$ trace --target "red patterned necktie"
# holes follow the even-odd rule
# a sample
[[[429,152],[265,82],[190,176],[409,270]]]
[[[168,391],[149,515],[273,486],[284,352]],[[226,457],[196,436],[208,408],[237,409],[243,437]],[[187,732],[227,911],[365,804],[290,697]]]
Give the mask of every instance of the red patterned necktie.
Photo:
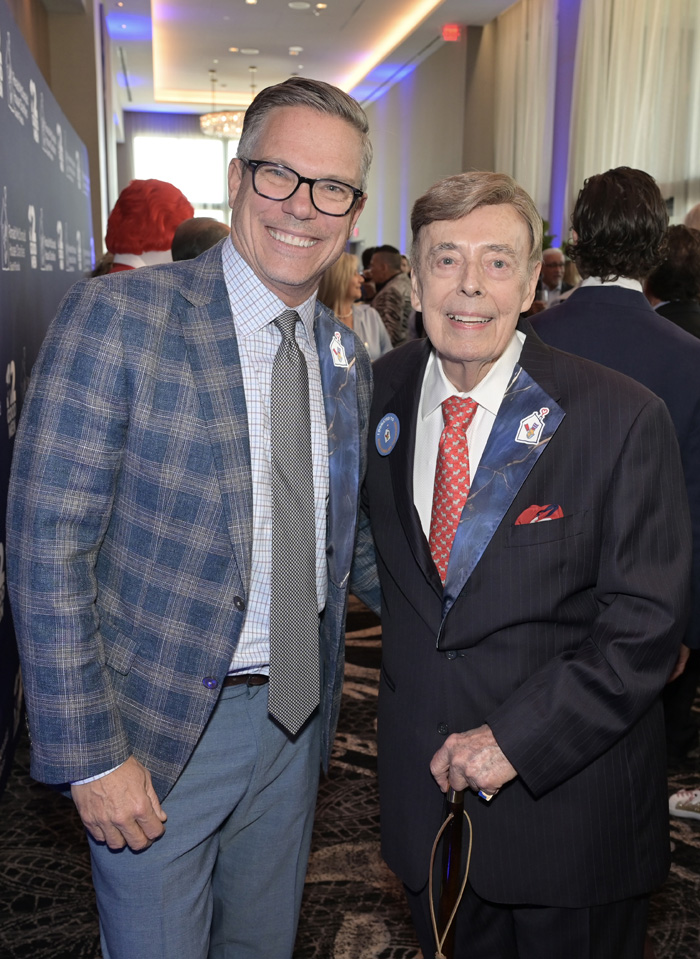
[[[470,471],[467,438],[467,430],[478,407],[475,400],[452,396],[442,403],[444,426],[440,439],[436,467],[429,540],[432,555],[444,586],[450,554],[459,520],[470,489]]]

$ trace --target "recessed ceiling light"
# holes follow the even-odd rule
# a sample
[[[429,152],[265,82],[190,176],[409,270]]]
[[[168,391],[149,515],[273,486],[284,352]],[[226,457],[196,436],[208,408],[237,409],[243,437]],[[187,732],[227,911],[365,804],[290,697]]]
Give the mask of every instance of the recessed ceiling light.
[[[239,48],[235,47],[230,47],[229,50],[229,52],[235,53],[239,52]]]
[[[245,0],[246,4],[250,5],[254,5],[257,4],[257,0]]]
[[[304,0],[292,0],[288,4],[289,8],[295,10],[306,10],[311,7],[311,3]]]
[[[319,10],[323,10],[327,9],[327,3],[317,3],[316,5],[316,9]]]
[[[240,48],[240,52],[245,55],[258,55],[260,51],[255,48]]]
[[[299,46],[290,46],[289,49],[289,54],[295,56],[302,52],[303,52],[303,48]]]

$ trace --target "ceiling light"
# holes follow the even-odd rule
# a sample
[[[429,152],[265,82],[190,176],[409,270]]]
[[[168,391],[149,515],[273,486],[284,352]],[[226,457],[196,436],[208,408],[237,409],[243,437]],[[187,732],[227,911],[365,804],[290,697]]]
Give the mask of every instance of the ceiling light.
[[[307,10],[311,7],[311,3],[304,0],[292,0],[288,4],[289,8],[295,10]]]
[[[245,113],[244,111],[220,111],[200,116],[200,128],[202,133],[209,136],[230,139],[240,139]]]
[[[210,69],[209,73],[212,92],[212,112],[200,116],[200,128],[202,133],[208,136],[237,140],[241,137],[245,110],[232,110],[215,111],[215,92],[217,80],[216,71]]]
[[[230,47],[228,52],[235,53],[239,52],[239,48],[235,47]]]
[[[290,46],[289,49],[289,55],[296,56],[300,53],[303,52],[303,48],[300,46]]]
[[[245,0],[246,4],[250,5],[254,5],[257,4],[257,0]]]
[[[316,9],[319,10],[323,10],[327,9],[327,3],[317,3],[316,5]]]
[[[240,48],[240,52],[245,55],[258,55],[260,51],[255,48]]]

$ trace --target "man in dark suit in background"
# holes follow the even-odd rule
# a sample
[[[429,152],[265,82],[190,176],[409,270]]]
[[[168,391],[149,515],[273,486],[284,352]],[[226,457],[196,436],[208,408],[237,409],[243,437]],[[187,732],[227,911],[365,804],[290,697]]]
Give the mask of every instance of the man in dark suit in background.
[[[229,166],[230,236],[195,260],[77,283],[63,303],[37,360],[15,447],[8,519],[8,578],[25,684],[35,778],[68,785],[89,835],[104,959],[290,959],[293,947],[310,843],[319,766],[328,763],[340,704],[345,610],[365,447],[371,376],[369,360],[360,341],[315,299],[320,277],[341,253],[366,200],[363,191],[371,155],[366,116],[354,99],[327,83],[295,77],[260,92],[247,111],[237,157]]]
[[[689,501],[693,535],[692,610],[684,640],[683,656],[700,648],[700,376],[700,341],[654,310],[642,292],[642,281],[660,263],[667,231],[667,209],[654,179],[643,171],[622,167],[589,178],[581,189],[572,216],[573,240],[571,255],[584,278],[579,288],[563,303],[533,319],[533,327],[546,343],[595,361],[634,378],[663,399],[671,416],[679,443]],[[697,744],[698,732],[691,711],[700,670],[699,653],[693,653],[691,665],[664,693],[669,751],[680,757]]]
[[[472,172],[442,180],[415,203],[412,216],[413,305],[422,311],[428,339],[407,344],[377,361],[364,501],[374,533],[382,594],[383,659],[379,705],[379,773],[383,855],[404,883],[424,955],[434,954],[427,890],[429,851],[443,815],[442,790],[463,788],[474,837],[469,884],[457,916],[456,959],[641,959],[649,892],[667,875],[669,852],[662,709],[658,696],[676,661],[686,613],[690,548],[686,495],[673,427],[663,403],[641,385],[604,368],[546,347],[519,316],[532,302],[540,265],[542,222],[530,198],[508,176]]]

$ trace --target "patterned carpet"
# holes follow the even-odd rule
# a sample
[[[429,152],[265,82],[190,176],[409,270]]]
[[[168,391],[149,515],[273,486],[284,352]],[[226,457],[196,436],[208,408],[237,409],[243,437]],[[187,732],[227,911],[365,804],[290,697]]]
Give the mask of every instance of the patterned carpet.
[[[375,780],[375,716],[381,635],[373,617],[354,603],[350,618],[343,709],[331,773],[320,788],[313,844],[294,959],[419,959],[421,954],[411,928],[400,885],[380,859],[378,845],[379,816]],[[0,959],[97,959],[101,956],[87,852],[79,820],[70,803],[28,777],[28,745],[25,738],[20,744],[7,791],[0,800]],[[700,821],[672,819],[673,865],[668,882],[652,899],[651,931],[657,959],[700,959]],[[700,750],[670,770],[669,792],[681,786],[700,786]],[[631,802],[634,797],[620,797],[620,801]]]

